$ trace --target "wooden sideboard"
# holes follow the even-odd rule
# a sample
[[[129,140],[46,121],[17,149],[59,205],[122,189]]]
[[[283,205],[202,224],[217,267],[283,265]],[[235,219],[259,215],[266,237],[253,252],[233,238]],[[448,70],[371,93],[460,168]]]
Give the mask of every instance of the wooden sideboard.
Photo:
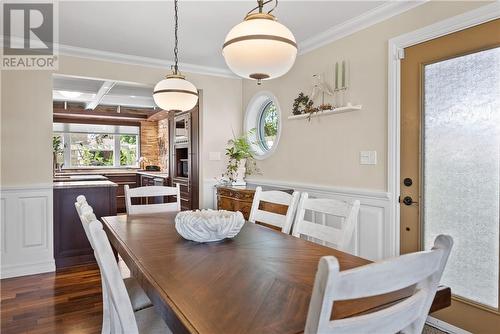
[[[241,211],[245,219],[248,221],[256,186],[248,185],[243,187],[239,186],[224,186],[220,185],[216,187],[217,191],[217,210]],[[259,206],[260,209],[274,213],[285,214],[288,208],[287,206],[265,202],[261,202]],[[282,189],[263,187],[263,191],[276,190],[283,191],[292,194],[294,189]],[[263,224],[272,228],[276,229],[276,227]]]

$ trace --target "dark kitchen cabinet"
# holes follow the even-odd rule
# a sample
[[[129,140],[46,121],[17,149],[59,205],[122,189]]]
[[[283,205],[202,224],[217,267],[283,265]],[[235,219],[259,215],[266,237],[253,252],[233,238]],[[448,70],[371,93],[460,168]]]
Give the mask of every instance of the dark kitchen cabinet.
[[[91,262],[95,262],[93,252],[75,208],[74,204],[78,195],[84,195],[87,199],[89,205],[93,207],[96,217],[99,219],[104,216],[112,216],[116,215],[116,196],[117,186],[109,182],[109,184],[90,187],[83,182],[80,186],[76,185],[54,187],[53,209],[54,221],[54,256],[57,269]]]

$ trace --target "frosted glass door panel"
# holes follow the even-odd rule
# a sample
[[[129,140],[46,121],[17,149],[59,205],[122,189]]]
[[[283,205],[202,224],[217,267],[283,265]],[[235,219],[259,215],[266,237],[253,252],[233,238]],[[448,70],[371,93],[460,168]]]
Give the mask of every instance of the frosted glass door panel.
[[[500,47],[426,65],[424,69],[424,120],[423,189],[424,193],[423,220],[425,249],[429,249],[434,239],[438,234],[445,233],[452,236],[455,243],[442,280],[443,284],[450,286],[454,294],[494,308],[498,308],[499,280],[499,250],[500,120]]]

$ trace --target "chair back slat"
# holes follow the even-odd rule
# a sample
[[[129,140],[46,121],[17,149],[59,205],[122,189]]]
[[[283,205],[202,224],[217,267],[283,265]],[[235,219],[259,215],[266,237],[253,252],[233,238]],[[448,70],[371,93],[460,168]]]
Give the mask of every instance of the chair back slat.
[[[138,329],[132,305],[119,269],[110,244],[105,232],[102,228],[102,224],[99,221],[95,220],[89,223],[89,230],[91,239],[95,249],[95,256],[104,279],[103,282],[106,286],[111,306],[112,324],[113,333],[129,333],[133,334],[138,333]]]
[[[263,191],[260,186],[256,188],[249,217],[249,221],[254,223],[256,222],[260,222],[281,228],[282,232],[289,234],[290,232],[299,196],[299,192],[294,192],[291,195],[282,191]],[[259,209],[259,206],[261,202],[283,205],[288,207],[287,211],[285,215],[270,212]]]
[[[316,199],[308,198],[308,201],[303,202],[303,208],[315,212],[323,213],[328,215],[342,217],[346,218],[349,213],[350,205],[346,202],[333,199],[315,198]]]
[[[328,226],[315,223],[306,220],[302,220],[301,222],[294,231],[293,235],[298,237],[301,235],[305,235],[322,241],[326,241],[333,244],[338,245],[342,237],[342,230]]]
[[[354,237],[357,225],[360,205],[359,199],[351,203],[333,199],[323,199],[309,198],[308,193],[302,193],[298,206],[293,226],[292,235],[299,237],[302,235],[320,240],[325,244],[334,244],[335,248],[347,252],[353,238],[354,238],[354,253],[357,254],[357,245]],[[339,226],[332,226],[328,224],[327,216],[337,217],[340,221]],[[305,219],[306,215],[306,211],[310,212],[311,220]]]
[[[175,187],[157,186],[148,186],[136,188],[131,188],[127,185],[124,186],[126,206],[127,214],[131,215],[138,214],[158,213],[165,212],[173,212],[181,210],[180,201],[180,185],[177,183]],[[175,196],[177,201],[173,202],[156,204],[146,204],[132,205],[132,198],[143,197],[160,197],[163,196]]]
[[[340,278],[335,288],[336,300],[342,300],[368,297],[387,293],[414,285],[432,275],[438,269],[442,255],[442,250],[431,251],[407,254],[399,257],[364,266],[340,273]],[[365,286],[367,277],[370,277],[371,284]]]
[[[330,326],[332,333],[339,334],[366,333],[397,333],[402,327],[406,327],[405,324],[409,324],[415,322],[419,317],[420,311],[425,302],[425,294],[422,290],[413,295],[395,306],[371,314],[364,315],[357,317],[356,321],[353,321],[348,318],[332,322]],[[363,323],[363,330],[361,333],[359,323]]]
[[[253,218],[256,222],[260,222],[281,228],[283,228],[285,223],[285,216],[280,214],[275,213],[261,210],[257,210],[254,215]]]
[[[177,195],[177,187],[157,186],[145,186],[144,187],[130,188],[130,186],[128,190],[128,194],[131,198],[140,197],[144,197],[167,196],[173,196]]]
[[[304,334],[320,333],[324,334],[355,333],[396,333],[400,331],[406,333],[421,334],[424,325],[453,244],[452,237],[441,235],[435,239],[434,246],[430,251],[419,252],[340,272],[339,261],[334,256],[327,256],[320,259],[314,285],[306,322]],[[356,299],[389,293],[398,291],[408,287],[413,293],[406,299],[399,301],[384,309],[367,314],[338,320],[331,320],[333,306],[336,301]]]
[[[277,190],[269,191],[262,191],[261,189],[260,194],[260,201],[268,202],[282,205],[289,206],[292,200],[293,195],[290,194],[283,191],[275,191]]]

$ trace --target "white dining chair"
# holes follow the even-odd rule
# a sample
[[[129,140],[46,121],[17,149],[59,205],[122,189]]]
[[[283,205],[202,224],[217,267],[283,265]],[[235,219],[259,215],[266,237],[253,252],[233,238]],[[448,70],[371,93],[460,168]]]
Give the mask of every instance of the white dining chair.
[[[260,186],[256,188],[249,217],[249,221],[253,223],[259,222],[281,228],[282,233],[290,234],[290,232],[299,196],[299,193],[295,191],[291,194],[281,191],[263,191]],[[260,202],[265,202],[283,205],[288,207],[286,215],[279,214],[259,209]]]
[[[152,306],[151,301],[140,286],[136,279],[132,277],[128,277],[123,279],[126,289],[131,301],[134,311],[140,310]],[[93,250],[95,250],[92,240],[90,237],[89,227],[89,222],[97,220],[92,207],[87,202],[85,196],[79,195],[75,203],[75,207],[77,211],[86,235]],[[110,316],[107,293],[106,287],[104,285],[102,290],[103,300],[103,313],[102,334],[110,334]],[[101,280],[103,279],[101,271]]]
[[[298,205],[292,232],[292,236],[299,237],[302,235],[316,239],[334,245],[335,248],[346,252],[350,252],[351,241],[354,241],[353,253],[357,254],[357,247],[356,238],[353,239],[357,226],[360,203],[358,199],[351,203],[333,199],[327,199],[309,198],[308,193],[304,192],[301,195]],[[336,226],[327,225],[328,216],[332,216],[339,220]],[[310,210],[311,220],[306,219],[306,210]]]
[[[177,183],[175,187],[159,186],[148,186],[133,188],[131,188],[127,185],[124,186],[126,206],[127,214],[146,214],[150,213],[173,212],[181,210],[180,197],[180,185]],[[132,198],[143,197],[161,197],[164,196],[176,196],[176,201],[174,202],[155,204],[144,204],[132,205]]]
[[[423,328],[451,250],[453,243],[452,237],[445,235],[439,235],[435,240],[433,248],[429,251],[413,253],[344,271],[340,271],[338,260],[333,256],[322,257],[319,262],[306,322],[304,333],[311,334],[390,333],[421,334]],[[379,295],[397,291],[405,288],[413,289],[412,295],[384,309],[363,315],[336,320],[331,320],[333,306],[336,301],[356,299]]]
[[[99,220],[94,220],[89,223],[89,229],[90,237],[95,248],[95,255],[103,277],[102,285],[106,287],[110,307],[111,319],[111,333],[116,334],[143,334],[172,333],[158,313],[151,307],[134,312],[131,302],[124,283],[121,277],[119,269],[114,257],[111,246]]]

